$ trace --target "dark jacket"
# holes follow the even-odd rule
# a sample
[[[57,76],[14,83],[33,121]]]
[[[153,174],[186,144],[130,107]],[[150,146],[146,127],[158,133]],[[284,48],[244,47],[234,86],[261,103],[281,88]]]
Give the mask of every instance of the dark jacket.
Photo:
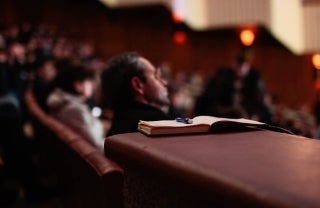
[[[108,133],[108,137],[109,136],[116,134],[125,133],[136,132],[137,130],[139,120],[153,121],[156,120],[167,120],[174,119],[170,117],[170,116],[159,109],[149,105],[141,103],[135,102],[126,106],[126,108],[119,109],[114,112],[114,116],[112,120],[112,124],[110,129]]]

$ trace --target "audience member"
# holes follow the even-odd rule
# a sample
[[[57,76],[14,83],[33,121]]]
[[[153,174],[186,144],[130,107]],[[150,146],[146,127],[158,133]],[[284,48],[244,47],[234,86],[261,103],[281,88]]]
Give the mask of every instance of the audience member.
[[[105,131],[102,124],[99,119],[93,116],[89,107],[85,101],[93,95],[94,87],[94,73],[81,66],[70,65],[66,64],[66,69],[60,69],[56,79],[57,88],[49,95],[47,102],[50,113],[59,120],[81,134],[85,138],[92,143],[102,151],[103,151]]]
[[[315,138],[320,139],[320,92],[318,89],[316,92],[316,96],[312,111],[312,114],[314,118],[316,127],[316,132],[314,136]]]
[[[11,84],[10,74],[6,51],[4,49],[0,49],[0,112],[5,114],[9,113],[5,110],[7,106],[11,106],[17,111],[21,110],[20,109],[20,104],[19,100],[12,91]]]
[[[319,128],[320,124],[320,91],[317,91],[316,94],[316,98],[313,108],[313,113],[315,118],[316,124]]]
[[[11,88],[13,93],[19,98],[21,98],[26,88],[29,76],[30,68],[28,64],[27,56],[27,52],[25,46],[18,42],[15,42],[10,45],[9,50],[8,62],[9,66],[9,73],[11,84]]]
[[[39,60],[36,68],[34,74],[34,78],[31,84],[32,90],[38,103],[43,110],[48,111],[47,102],[47,98],[54,88],[54,80],[56,76],[57,72],[57,70],[53,59],[49,58],[47,59]]]
[[[232,68],[224,67],[219,67],[216,72],[212,78],[208,80],[203,92],[198,98],[196,102],[195,109],[195,115],[208,115],[220,117],[233,118],[237,118],[246,117],[246,114],[244,110],[236,100],[235,97],[235,88],[234,84],[236,79],[236,75]]]
[[[133,132],[137,131],[138,124],[139,120],[153,120],[172,119],[166,111],[170,103],[168,96],[168,91],[166,85],[166,81],[162,79],[158,71],[149,60],[134,52],[129,52],[114,57],[110,60],[101,76],[104,104],[112,109],[113,113],[112,125],[108,135],[123,133]]]
[[[254,68],[251,64],[247,57],[241,55],[236,58],[236,70],[237,76],[235,84],[236,92],[235,98],[238,98],[240,104],[245,110],[248,118],[259,121],[267,123],[271,123],[271,113],[264,101],[266,91],[265,87],[260,75],[259,71]]]

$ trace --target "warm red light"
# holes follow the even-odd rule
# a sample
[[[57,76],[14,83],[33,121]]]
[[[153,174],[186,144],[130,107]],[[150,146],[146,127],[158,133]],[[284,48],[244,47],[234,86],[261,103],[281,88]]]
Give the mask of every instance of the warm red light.
[[[240,34],[240,39],[243,45],[247,46],[251,46],[253,43],[255,39],[255,35],[253,31],[248,29],[244,30],[242,30]]]
[[[179,44],[183,44],[185,43],[187,38],[186,33],[181,31],[178,31],[174,33],[174,41]]]
[[[316,90],[320,90],[320,80],[315,80],[314,86]]]
[[[173,22],[177,24],[184,22],[183,21],[183,20],[182,16],[178,13],[173,13],[172,16]]]
[[[312,57],[312,62],[314,67],[318,70],[320,70],[320,54],[314,54]]]

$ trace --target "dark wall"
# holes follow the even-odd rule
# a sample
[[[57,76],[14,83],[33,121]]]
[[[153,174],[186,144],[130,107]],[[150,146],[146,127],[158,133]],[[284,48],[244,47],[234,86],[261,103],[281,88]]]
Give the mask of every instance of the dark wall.
[[[145,56],[155,62],[168,61],[174,71],[183,70],[192,73],[198,73],[205,77],[214,73],[216,68],[223,65],[231,66],[235,57],[241,49],[237,29],[221,29],[213,31],[193,31],[184,26],[177,26],[172,23],[170,11],[164,7],[160,6],[120,9],[109,9],[96,0],[69,1],[65,0],[1,0],[0,15],[1,21],[9,24],[20,23],[25,20],[34,23],[47,23],[56,25],[76,38],[85,38],[93,41],[100,56],[106,59],[115,54],[128,50],[135,50],[140,52]],[[260,71],[265,81],[267,88],[272,94],[276,94],[281,100],[291,107],[298,107],[303,104],[312,106],[315,94],[313,84],[313,74],[310,56],[296,56],[271,37],[266,30],[260,28],[257,40],[254,46],[254,64]],[[183,45],[174,44],[172,34],[177,27],[184,29],[188,35],[188,41]]]

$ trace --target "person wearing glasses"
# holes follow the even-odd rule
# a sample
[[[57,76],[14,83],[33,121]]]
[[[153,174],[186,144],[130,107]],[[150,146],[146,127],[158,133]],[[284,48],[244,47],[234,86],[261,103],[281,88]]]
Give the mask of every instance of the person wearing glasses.
[[[175,119],[167,113],[170,105],[170,100],[168,96],[167,81],[162,78],[158,68],[157,68],[146,58],[135,52],[127,52],[122,54],[112,57],[103,71],[101,75],[102,96],[104,105],[111,109],[113,113],[113,117],[111,123],[111,127],[106,136],[122,133],[136,132],[137,130],[139,120],[162,120]]]

